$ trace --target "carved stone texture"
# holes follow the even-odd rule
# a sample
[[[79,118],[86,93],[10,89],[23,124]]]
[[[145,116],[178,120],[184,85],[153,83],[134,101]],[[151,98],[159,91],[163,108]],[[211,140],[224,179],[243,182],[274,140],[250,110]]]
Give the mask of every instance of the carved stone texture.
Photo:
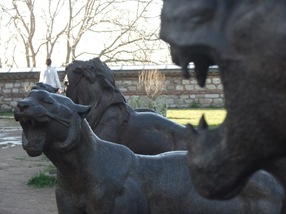
[[[285,41],[286,35],[285,21],[286,17],[286,5],[284,0],[241,1],[217,0],[181,0],[177,1],[165,0],[161,16],[161,28],[160,37],[170,44],[172,58],[175,63],[182,66],[184,76],[189,77],[187,67],[190,62],[194,62],[196,77],[200,86],[204,87],[209,65],[219,65],[225,96],[225,107],[227,111],[226,119],[220,127],[214,130],[203,128],[197,131],[190,127],[189,138],[190,142],[189,155],[189,165],[193,172],[194,184],[201,194],[210,198],[226,199],[238,193],[253,173],[260,169],[266,169],[276,176],[286,188],[286,163],[285,159],[286,151],[286,71],[286,45]]]
[[[23,129],[23,147],[30,156],[37,156],[43,153],[51,160],[58,170],[58,186],[56,190],[57,205],[60,214],[75,213],[79,214],[110,213],[123,214],[150,213],[171,214],[178,213],[215,214],[246,213],[250,214],[265,213],[279,213],[284,195],[283,189],[275,179],[266,172],[257,172],[240,195],[228,201],[218,201],[208,200],[199,196],[192,185],[192,180],[187,161],[187,151],[176,151],[155,155],[136,155],[127,147],[102,140],[94,134],[84,117],[90,110],[90,106],[75,104],[67,97],[42,90],[32,90],[26,98],[18,102],[14,115],[16,120],[20,122]]]
[[[142,112],[131,108],[127,103],[122,93],[115,83],[113,71],[104,63],[99,58],[95,58],[88,61],[75,61],[66,67],[66,95],[72,99],[76,103],[86,105],[91,105],[91,109],[86,118],[94,132],[102,139],[125,145],[134,152],[140,154],[157,154],[168,151],[175,150],[187,150],[187,146],[188,136],[186,136],[187,128],[153,112],[147,112],[146,109]]]
[[[32,86],[31,90],[45,90],[52,93],[57,93],[58,89],[59,88],[56,88],[48,84],[47,84],[40,82],[36,82],[38,83],[34,83],[36,84]]]

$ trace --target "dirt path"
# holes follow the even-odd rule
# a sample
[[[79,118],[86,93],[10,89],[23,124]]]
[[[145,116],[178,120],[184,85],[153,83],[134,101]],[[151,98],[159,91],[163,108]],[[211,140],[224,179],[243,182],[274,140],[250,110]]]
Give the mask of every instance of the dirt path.
[[[58,213],[57,211],[55,197],[55,188],[49,188],[37,189],[27,186],[27,183],[29,179],[43,169],[50,163],[42,157],[38,157],[34,158],[28,156],[26,152],[24,151],[20,145],[16,146],[0,147],[0,214],[54,214]]]

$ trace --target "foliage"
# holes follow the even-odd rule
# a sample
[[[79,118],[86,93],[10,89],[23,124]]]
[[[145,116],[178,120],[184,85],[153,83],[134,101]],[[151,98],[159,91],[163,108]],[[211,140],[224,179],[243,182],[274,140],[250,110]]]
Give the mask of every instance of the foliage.
[[[57,182],[57,180],[55,176],[48,175],[46,172],[42,171],[39,172],[39,173],[30,179],[29,178],[28,185],[33,187],[36,188],[43,188],[52,187],[56,186]]]
[[[39,161],[48,162],[50,163],[44,168],[45,169],[39,171],[36,175],[29,179],[28,184],[28,185],[33,187],[36,188],[40,188],[53,187],[57,185],[56,172],[56,168],[45,155],[42,155]]]
[[[154,110],[158,113],[164,116],[166,116],[167,108],[166,97],[161,95],[165,85],[165,75],[158,70],[144,70],[139,73],[138,78],[138,88],[142,90],[143,90],[146,95],[147,96],[132,96],[131,99],[130,105],[134,108],[149,108]]]
[[[151,109],[164,116],[166,116],[167,110],[166,96],[159,96],[154,100],[153,100],[146,96],[132,96],[130,103],[130,106],[135,109],[138,108],[147,108]]]
[[[201,106],[199,104],[194,101],[193,101],[190,106],[190,108],[199,108]]]
[[[139,73],[138,82],[139,89],[142,88],[143,88],[146,94],[150,99],[155,100],[161,93],[164,88],[165,84],[165,75],[161,72],[158,70],[145,70],[147,71],[142,71]]]
[[[13,117],[13,112],[9,112],[5,111],[6,112],[0,112],[0,116],[9,117]]]

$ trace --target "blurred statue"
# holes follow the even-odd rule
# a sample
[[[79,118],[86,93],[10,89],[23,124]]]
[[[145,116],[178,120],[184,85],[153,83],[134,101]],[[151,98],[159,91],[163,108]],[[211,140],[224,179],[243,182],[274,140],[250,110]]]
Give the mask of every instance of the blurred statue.
[[[268,170],[281,181],[285,190],[286,184],[285,174],[286,170],[286,133],[284,129],[286,125],[286,66],[286,45],[285,41],[286,35],[285,25],[286,17],[286,5],[284,0],[241,1],[217,0],[183,0],[179,1],[165,0],[161,16],[161,28],[160,37],[170,44],[172,58],[174,62],[182,67],[185,77],[189,77],[188,68],[189,63],[193,62],[195,66],[195,74],[200,86],[204,87],[209,66],[215,65],[219,67],[225,95],[225,107],[228,113],[225,120],[218,129],[208,130],[204,119],[201,120],[201,128],[197,130],[190,126],[189,137],[190,144],[189,151],[189,164],[193,174],[193,180],[198,192],[209,198],[222,199],[227,199],[239,193],[253,173],[260,169]],[[286,206],[282,212],[286,213]]]

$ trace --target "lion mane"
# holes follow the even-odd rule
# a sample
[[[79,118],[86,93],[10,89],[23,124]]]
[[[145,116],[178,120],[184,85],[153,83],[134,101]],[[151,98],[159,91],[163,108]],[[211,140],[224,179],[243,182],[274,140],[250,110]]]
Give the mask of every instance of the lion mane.
[[[131,110],[133,109],[128,105],[125,98],[119,89],[116,85],[113,71],[103,62],[99,58],[95,58],[87,61],[76,60],[70,64],[66,68],[66,72],[68,84],[67,90],[66,92],[68,97],[70,97],[74,102],[92,106],[92,109],[87,117],[91,127],[95,127],[99,122],[106,109],[112,105],[116,105],[120,108],[125,121],[127,121]]]

